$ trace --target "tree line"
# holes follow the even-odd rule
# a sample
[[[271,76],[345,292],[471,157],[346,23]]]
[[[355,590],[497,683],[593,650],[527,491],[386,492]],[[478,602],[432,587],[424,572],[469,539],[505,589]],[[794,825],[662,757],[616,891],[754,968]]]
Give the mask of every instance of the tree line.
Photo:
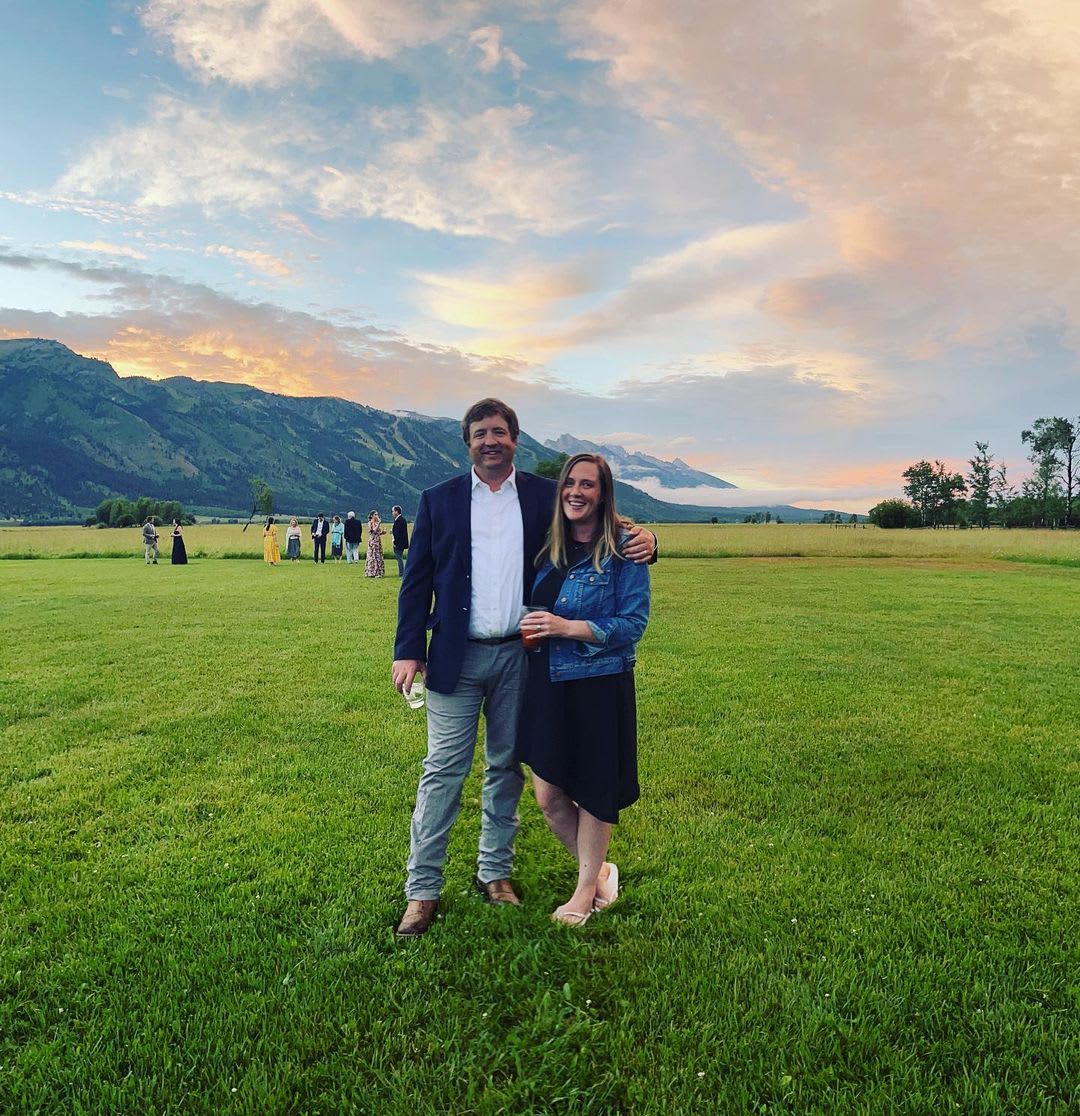
[[[181,503],[175,500],[159,500],[145,496],[132,500],[122,497],[109,498],[101,502],[90,517],[85,522],[84,526],[115,527],[129,527],[145,523],[148,517],[153,516],[161,523],[170,523],[177,518],[184,524],[195,523],[194,517],[185,512]]]
[[[940,460],[916,462],[903,471],[905,500],[892,499],[879,502],[869,513],[870,521],[884,528],[962,526],[985,528],[994,525],[1009,527],[1073,527],[1074,507],[1080,494],[1080,417],[1075,421],[1054,417],[1038,419],[1021,433],[1021,443],[1029,447],[1028,460],[1033,468],[1018,490],[1008,479],[1006,465],[992,454],[988,443],[977,441],[967,474],[952,472]]]

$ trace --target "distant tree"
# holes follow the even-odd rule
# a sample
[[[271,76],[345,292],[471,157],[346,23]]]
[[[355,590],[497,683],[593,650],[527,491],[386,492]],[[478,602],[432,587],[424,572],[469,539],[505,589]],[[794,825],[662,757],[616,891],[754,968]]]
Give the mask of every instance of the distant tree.
[[[998,464],[994,472],[991,490],[991,503],[993,510],[994,520],[1004,526],[1011,526],[1009,510],[1017,500],[1018,494],[1014,486],[1007,480],[1007,466],[1003,462]]]
[[[870,509],[868,515],[869,521],[880,528],[889,529],[915,527],[922,525],[922,517],[918,509],[908,502],[897,499],[889,499],[881,502]]]
[[[850,525],[855,526],[858,524],[858,517],[857,513],[852,513],[849,517],[848,522]]]
[[[778,524],[782,524],[783,522],[782,518],[778,515],[775,519],[775,523]]]
[[[1034,513],[1032,525],[1052,526],[1055,519],[1054,504],[1060,501],[1061,491],[1058,481],[1063,468],[1062,451],[1062,439],[1064,432],[1060,424],[1071,427],[1065,420],[1057,418],[1040,418],[1034,422],[1032,428],[1022,431],[1022,442],[1031,447],[1028,458],[1032,466],[1032,473],[1022,486],[1023,495],[1031,502]]]
[[[252,476],[249,481],[251,489],[253,506],[248,520],[245,524],[243,530],[245,531],[257,514],[263,517],[270,516],[273,512],[274,500],[273,491],[264,479],[258,476]]]
[[[718,517],[714,516],[710,518],[710,523],[714,525],[718,523]]]
[[[766,524],[770,523],[772,519],[772,515],[770,511],[766,510],[764,514],[764,521]]]
[[[905,480],[904,491],[910,502],[919,510],[922,526],[936,526],[956,521],[955,512],[958,496],[966,492],[967,487],[961,474],[949,472],[939,459],[932,465],[925,460],[908,467],[902,475]]]
[[[1035,470],[1034,496],[1042,506],[1043,522],[1050,522],[1049,505],[1054,496],[1053,486],[1061,481],[1061,495],[1064,500],[1064,525],[1071,525],[1073,502],[1077,494],[1078,462],[1077,440],[1080,435],[1080,419],[1075,423],[1060,417],[1036,419],[1031,428],[1022,432],[1022,442],[1031,446],[1029,458]]]
[[[194,523],[194,518],[183,510],[182,504],[178,501],[159,501],[153,498],[143,496],[134,501],[121,497],[114,497],[101,502],[87,523],[95,525],[121,528],[144,523],[148,517],[153,516],[164,524],[178,518],[185,523]]]
[[[968,461],[970,468],[967,478],[970,494],[968,502],[971,521],[982,529],[988,527],[990,522],[990,505],[994,482],[994,459],[989,450],[988,443],[976,441],[976,455]]]
[[[116,497],[111,503],[109,515],[109,527],[124,527],[132,525],[135,521],[136,505],[122,497]]]
[[[542,459],[537,462],[534,470],[537,475],[555,480],[557,480],[563,467],[569,456],[566,452],[561,452],[555,457]]]

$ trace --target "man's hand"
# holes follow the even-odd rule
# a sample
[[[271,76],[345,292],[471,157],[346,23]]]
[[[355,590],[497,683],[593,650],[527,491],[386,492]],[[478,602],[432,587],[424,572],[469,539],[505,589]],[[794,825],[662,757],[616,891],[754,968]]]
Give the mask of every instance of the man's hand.
[[[630,536],[619,550],[623,557],[637,564],[643,564],[652,561],[657,549],[657,543],[656,536],[650,531],[638,525],[628,526]]]
[[[392,667],[392,678],[395,689],[404,694],[410,689],[418,672],[426,681],[427,676],[425,660],[409,659],[407,660],[394,660]]]

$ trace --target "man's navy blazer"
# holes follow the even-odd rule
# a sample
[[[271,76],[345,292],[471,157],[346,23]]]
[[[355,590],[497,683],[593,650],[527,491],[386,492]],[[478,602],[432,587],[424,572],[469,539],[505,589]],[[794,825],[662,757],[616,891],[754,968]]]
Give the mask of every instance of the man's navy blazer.
[[[427,687],[435,692],[451,693],[457,684],[466,647],[471,599],[471,504],[473,471],[423,491],[414,524],[408,558],[398,600],[398,620],[393,659],[427,660]],[[517,470],[515,478],[523,523],[523,594],[529,594],[535,574],[534,559],[542,547],[554,512],[555,481]]]

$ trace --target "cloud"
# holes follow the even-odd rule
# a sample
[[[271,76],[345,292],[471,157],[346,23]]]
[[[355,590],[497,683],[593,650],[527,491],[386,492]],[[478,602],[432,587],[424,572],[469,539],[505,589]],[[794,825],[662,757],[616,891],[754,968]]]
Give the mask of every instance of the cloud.
[[[486,26],[474,30],[469,36],[469,43],[480,50],[482,57],[477,69],[484,73],[493,72],[501,63],[505,63],[516,77],[528,68],[521,58],[511,49],[503,45],[501,29],[495,26]]]
[[[596,270],[586,262],[548,263],[534,261],[529,264],[517,264],[507,276],[501,267],[496,274],[470,273],[446,274],[427,272],[414,275],[421,286],[418,301],[429,314],[442,322],[482,331],[520,330],[532,326],[552,312],[554,306],[591,292],[597,288]]]
[[[143,124],[118,130],[110,137],[98,141],[59,179],[56,194],[92,195],[113,191],[127,192],[138,206],[151,208],[195,204],[210,209],[235,209],[246,211],[282,206],[303,182],[306,174],[296,166],[296,149],[308,142],[309,132],[300,122],[280,120],[240,120],[213,106],[197,107],[169,94],[154,98],[148,120]]]
[[[238,249],[223,245],[213,244],[207,246],[205,250],[207,254],[224,256],[242,261],[258,272],[275,277],[288,277],[291,273],[290,268],[281,260],[271,255],[261,251],[248,249]]]
[[[806,206],[810,218],[833,228],[836,257],[807,272],[778,272],[764,310],[794,329],[819,322],[855,343],[912,357],[975,341],[988,348],[1064,313],[1071,345],[1080,343],[1080,284],[1075,275],[1075,229],[1080,226],[1080,156],[1074,140],[1080,125],[1080,27],[1069,8],[1053,0],[957,0],[947,5],[866,4],[865,0],[826,0],[795,13],[788,7],[752,6],[728,0],[705,7],[691,0],[651,4],[635,0],[584,0],[568,7],[564,25],[583,56],[602,66],[611,87],[647,119],[696,134],[703,144],[732,144],[761,184]]]
[[[494,107],[464,117],[448,109],[425,106],[412,113],[370,113],[355,123],[328,125],[295,110],[289,116],[259,115],[241,119],[215,103],[195,105],[168,94],[155,97],[145,123],[119,129],[81,155],[56,184],[55,195],[91,196],[119,192],[140,207],[150,209],[198,204],[210,213],[277,211],[279,220],[306,225],[288,209],[309,207],[328,220],[357,217],[385,219],[454,235],[508,239],[529,231],[554,236],[582,223],[585,204],[578,159],[537,142],[530,129],[532,111],[525,105]],[[318,157],[330,146],[345,156],[337,167]],[[355,149],[357,129],[368,149]]]
[[[503,332],[503,341],[510,350],[538,355],[594,344],[605,339],[632,336],[654,328],[671,328],[671,320],[695,315],[715,327],[719,319],[750,317],[779,261],[814,258],[812,230],[799,221],[724,228],[691,241],[667,253],[642,260],[634,266],[620,288],[592,308],[525,335]],[[512,331],[514,324],[508,321],[504,325]]]
[[[0,200],[55,213],[72,213],[106,224],[126,224],[137,225],[142,223],[143,216],[136,208],[118,203],[99,199],[89,199],[50,193],[0,191]]]
[[[389,139],[366,164],[351,171],[328,165],[314,193],[321,214],[328,217],[356,215],[401,221],[419,228],[457,235],[509,238],[530,231],[550,236],[569,231],[581,223],[584,198],[579,176],[579,160],[535,142],[528,129],[533,114],[527,106],[520,104],[507,107],[492,107],[467,117],[431,105],[423,107],[405,124],[406,134]]]
[[[113,255],[138,260],[143,260],[147,258],[145,254],[133,248],[114,244],[100,240],[89,242],[74,240],[60,241],[60,247],[109,255]]]
[[[365,60],[387,59],[408,48],[434,42],[471,22],[479,5],[468,0],[440,2],[401,0],[383,4],[359,4],[349,0],[149,0],[139,14],[146,28],[170,43],[176,61],[204,82],[219,80],[246,87],[281,85],[310,77],[310,69],[322,60],[355,57]]]
[[[449,348],[419,344],[400,334],[368,325],[344,324],[313,314],[287,310],[269,303],[239,300],[207,287],[119,266],[94,267],[51,258],[0,252],[0,267],[58,273],[87,283],[103,309],[99,314],[31,312],[12,307],[0,308],[0,331],[6,336],[43,336],[60,340],[77,351],[110,361],[118,372],[160,378],[173,375],[250,384],[262,389],[297,395],[334,395],[389,409],[407,404],[413,409],[456,414],[479,395],[512,392],[521,370],[514,362],[484,359]]]

